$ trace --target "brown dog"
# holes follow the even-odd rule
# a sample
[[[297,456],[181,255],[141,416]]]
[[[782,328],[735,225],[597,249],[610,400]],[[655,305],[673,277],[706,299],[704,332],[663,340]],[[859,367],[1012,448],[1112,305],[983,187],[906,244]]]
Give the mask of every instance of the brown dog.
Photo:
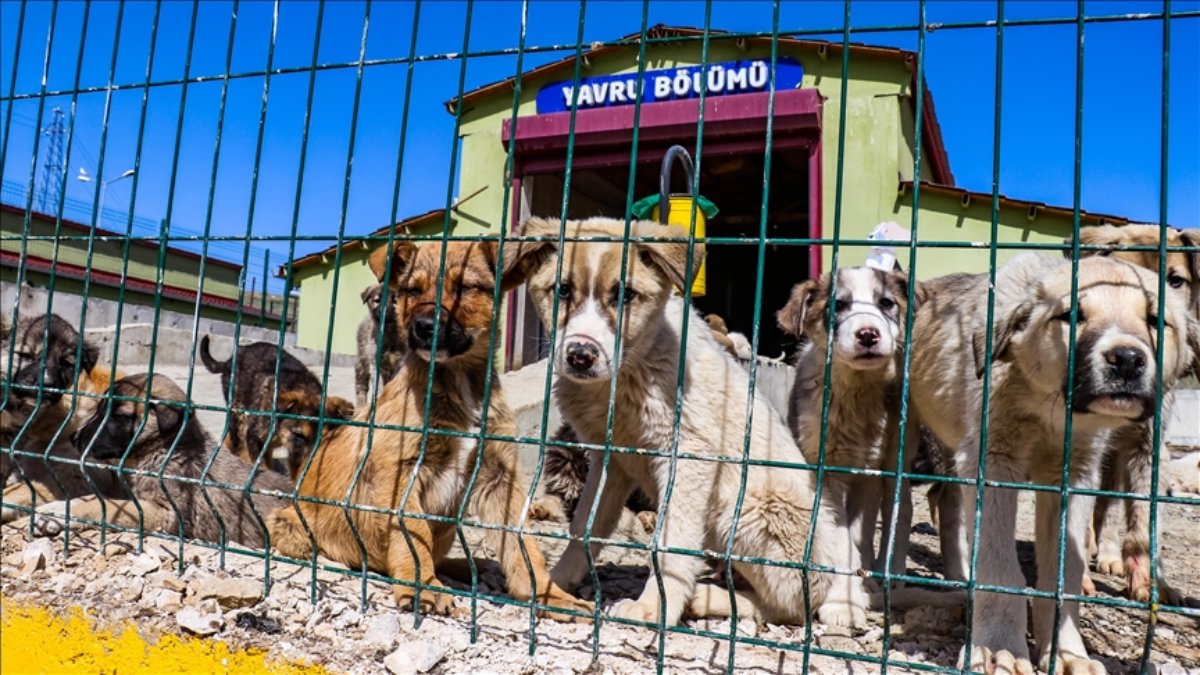
[[[388,513],[351,510],[304,501],[275,513],[271,519],[272,540],[282,553],[299,559],[311,556],[310,537],[297,512],[297,506],[323,555],[348,565],[361,566],[360,537],[365,547],[366,566],[403,582],[392,587],[398,606],[411,607],[416,596],[413,583],[442,587],[434,573],[453,543],[455,530],[451,524],[419,518],[423,514],[455,518],[466,499],[485,523],[513,527],[521,522],[527,488],[518,477],[515,448],[509,442],[488,440],[482,449],[474,438],[423,433],[393,429],[374,429],[358,425],[342,427],[322,442],[300,484],[299,495],[341,501],[348,495],[354,504],[405,512],[402,520]],[[374,409],[374,424],[469,432],[478,429],[485,411],[488,433],[513,436],[516,430],[513,415],[506,403],[488,353],[498,246],[493,242],[451,243],[446,247],[443,296],[435,296],[442,246],[431,244],[418,248],[409,242],[395,242],[389,282],[395,302],[398,329],[406,336],[409,348],[397,375],[382,388]],[[556,607],[590,612],[592,604],[575,598],[551,582],[537,541],[505,531],[495,546],[512,596]],[[449,594],[425,590],[419,597],[421,610],[444,613],[454,610]],[[387,246],[370,255],[369,265],[382,282],[387,264]],[[481,409],[485,379],[491,378],[490,406]],[[478,459],[481,465],[472,491],[468,494],[465,487]],[[515,274],[504,276],[505,287],[522,282]],[[371,421],[370,409],[357,414],[356,421]],[[434,393],[428,412],[425,408],[427,386]],[[429,360],[437,362],[430,381]],[[532,576],[528,573],[522,550],[527,554]],[[435,311],[440,305],[440,320],[435,324]]]
[[[85,339],[63,318],[55,314],[43,314],[22,319],[8,336],[13,342],[12,380],[4,385],[8,392],[8,400],[0,402],[0,444],[6,451],[0,455],[0,482],[7,482],[15,469],[17,480],[3,490],[4,507],[0,517],[5,522],[19,517],[23,512],[10,506],[29,508],[36,503],[100,492],[110,493],[113,485],[107,472],[89,471],[86,478],[78,466],[79,454],[70,442],[70,436],[95,408],[108,388],[111,369],[106,365],[98,365],[99,349]],[[15,449],[45,454],[49,446],[49,459],[11,454]]]
[[[336,396],[325,396],[325,406],[321,406],[322,384],[307,367],[294,356],[271,343],[259,342],[239,347],[236,358],[237,374],[231,399],[230,388],[233,360],[218,361],[212,357],[209,348],[209,335],[201,340],[200,355],[207,369],[221,375],[222,390],[233,415],[228,442],[233,452],[247,462],[254,462],[266,448],[268,452],[279,447],[285,448],[288,456],[285,467],[272,462],[272,467],[295,478],[314,446],[318,429],[318,417],[324,417],[329,430],[329,420],[346,420],[353,416],[354,408],[348,401]],[[279,363],[278,373],[278,398],[276,402],[276,363],[278,359]],[[276,417],[272,412],[286,413],[286,417]]]
[[[74,444],[88,452],[87,456],[135,471],[126,478],[135,500],[98,498],[92,494],[70,502],[71,516],[131,528],[137,527],[213,542],[228,540],[259,548],[263,547],[266,515],[285,504],[285,499],[260,494],[243,495],[243,487],[251,481],[250,466],[219,450],[189,409],[185,393],[171,379],[161,375],[138,374],[118,381],[111,387],[111,412],[101,405],[75,435]],[[56,535],[62,528],[66,502],[56,502],[40,507],[34,521],[35,530],[44,535]],[[255,489],[291,492],[291,482],[275,473],[263,471],[253,478]],[[165,492],[157,476],[160,470],[164,474]],[[217,453],[208,467],[210,451]]]
[[[1089,550],[1097,549],[1096,572],[1126,577],[1126,593],[1134,600],[1148,601],[1150,597],[1149,501],[1130,500],[1124,501],[1125,533],[1123,540],[1119,537],[1120,522],[1111,498],[1099,497],[1096,501],[1093,525],[1095,539],[1089,538]],[[1150,421],[1114,432],[1111,442],[1112,449],[1103,466],[1100,489],[1148,495],[1151,490],[1151,468],[1156,450],[1153,446],[1153,426]],[[1155,225],[1128,225],[1120,227],[1107,225],[1081,228],[1080,243],[1084,245],[1107,245],[1114,249],[1081,252],[1083,256],[1098,255],[1126,261],[1157,273],[1160,269],[1160,258],[1157,250],[1113,250],[1118,246],[1160,246],[1160,228]],[[1167,292],[1179,295],[1195,316],[1200,317],[1200,252],[1168,251],[1165,266]],[[1200,237],[1190,232],[1167,228],[1167,245],[1171,247],[1200,246]],[[1168,604],[1181,604],[1182,596],[1167,584],[1161,566],[1157,573],[1160,599]],[[1172,399],[1167,391],[1164,398],[1162,422],[1165,426]]]

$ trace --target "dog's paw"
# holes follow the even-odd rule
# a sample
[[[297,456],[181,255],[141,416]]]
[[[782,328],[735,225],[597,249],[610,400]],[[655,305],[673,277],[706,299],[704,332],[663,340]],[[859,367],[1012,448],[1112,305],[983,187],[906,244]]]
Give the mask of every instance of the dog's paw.
[[[819,621],[832,626],[842,626],[856,629],[865,627],[867,622],[866,612],[863,606],[841,601],[833,601],[827,600],[817,611],[817,617]]]
[[[1151,586],[1149,557],[1144,555],[1132,555],[1125,559],[1122,571],[1126,581],[1126,591],[1129,598],[1138,601],[1145,602],[1150,599],[1150,590]]]
[[[1113,553],[1103,550],[1097,555],[1096,562],[1096,571],[1100,574],[1115,576],[1124,576],[1126,573],[1126,566],[1119,553]]]
[[[641,511],[636,514],[637,519],[641,525],[645,533],[649,534],[654,532],[657,521],[657,513],[653,511]]]
[[[455,606],[453,596],[447,593],[427,588],[421,589],[419,605],[422,613],[460,618],[466,615],[466,610]],[[409,587],[396,585],[393,589],[398,609],[402,611],[410,611],[414,609],[415,589]]]
[[[61,533],[66,528],[66,503],[62,501],[56,501],[38,507],[32,517],[32,531],[34,536],[45,537],[53,537]]]
[[[1101,662],[1084,657],[1060,653],[1056,663],[1055,672],[1067,675],[1106,675],[1106,670]],[[1050,665],[1048,656],[1043,658],[1039,667],[1042,672],[1049,672]]]
[[[1095,596],[1097,593],[1095,585],[1089,573],[1083,572],[1081,589],[1084,596]]]
[[[971,652],[970,670],[974,672],[980,672],[986,675],[1035,675],[1035,670],[1032,663],[1028,658],[1015,655],[1009,650],[993,650],[980,645],[973,645]],[[964,649],[960,656],[958,663],[959,668],[963,667]]]
[[[587,623],[592,620],[591,615],[594,611],[594,606],[592,602],[575,597],[556,586],[552,586],[549,592],[542,595],[538,603],[552,607],[582,613],[588,616],[579,616],[542,610],[539,615],[562,621],[579,622]]]
[[[657,623],[659,619],[659,607],[657,602],[652,603],[629,599],[624,599],[614,604],[609,610],[609,614],[614,617],[649,623]]]
[[[536,521],[560,521],[565,519],[564,515],[558,500],[550,497],[542,497],[535,500],[531,505],[528,512],[528,519]]]

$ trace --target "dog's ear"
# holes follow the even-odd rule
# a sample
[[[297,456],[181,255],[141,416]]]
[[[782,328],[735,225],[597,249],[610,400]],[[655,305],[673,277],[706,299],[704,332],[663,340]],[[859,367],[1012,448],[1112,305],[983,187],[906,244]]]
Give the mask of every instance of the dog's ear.
[[[1192,275],[1192,285],[1196,292],[1200,292],[1200,250],[1185,252],[1185,256],[1188,261],[1188,265]],[[1180,231],[1181,245],[1189,247],[1200,247],[1200,235],[1189,231]],[[1193,297],[1193,304],[1200,300],[1200,298]]]
[[[519,286],[555,252],[557,244],[553,241],[520,241],[514,237],[553,237],[558,235],[558,223],[541,218],[531,218],[510,234],[515,238],[505,241],[503,265],[501,276],[502,290],[507,291]],[[494,266],[499,245],[488,241],[494,248],[491,260]]]
[[[182,421],[183,411],[167,402],[160,401],[152,404],[152,406],[155,417],[159,438],[165,440],[173,440],[178,431]]]
[[[99,355],[99,348],[94,344],[85,340],[81,352],[81,360],[79,366],[79,371],[81,374],[90,372],[97,366]]]
[[[1018,306],[1013,312],[996,320],[993,329],[992,353],[994,361],[1003,362],[1011,359],[1009,348],[1012,337],[1027,326],[1034,310],[1034,304],[1029,301]],[[972,337],[974,358],[977,378],[982,378],[989,365],[986,358],[986,328],[974,330]]]
[[[296,414],[302,414],[298,409],[305,407],[315,408],[315,405],[310,406],[306,406],[309,398],[308,394],[302,391],[289,390],[278,393],[277,410],[280,412],[284,412]],[[265,385],[269,388],[271,384]]]
[[[686,237],[678,237],[678,230],[655,223],[641,222],[631,229],[633,236],[673,237],[672,241],[652,243],[635,243],[639,257],[648,264],[660,270],[676,288],[682,290],[688,288],[698,272],[705,257],[705,250],[702,244],[697,242],[692,253],[691,266],[688,266],[688,242]]]
[[[892,272],[891,279],[898,297],[903,299],[907,303],[909,288],[909,276],[901,272]],[[913,281],[912,306],[915,312],[927,299],[927,290],[925,285],[918,281]]]
[[[814,304],[819,283],[817,279],[810,279],[794,286],[788,301],[776,314],[777,324],[781,330],[795,337],[803,336],[805,321]]]
[[[348,420],[352,419],[354,415],[354,406],[348,401],[340,397],[334,396],[327,396],[324,415],[325,419]]]
[[[370,296],[375,288],[375,286],[368,286],[361,292],[360,296],[361,300],[364,304],[368,304]]]
[[[384,275],[388,273],[389,249],[387,241],[371,252],[368,258],[368,266],[380,283],[393,283],[398,276],[406,269],[416,254],[418,249],[411,241],[391,241],[391,261],[390,278],[385,280]]]
[[[1190,360],[1185,361],[1183,365],[1184,370],[1179,377],[1200,377],[1200,319],[1190,313],[1187,316],[1187,329],[1186,342],[1190,352]]]
[[[1095,225],[1080,227],[1080,245],[1107,245],[1118,244],[1121,240],[1121,236],[1117,228],[1111,225]],[[1099,256],[1108,256],[1112,253],[1112,249],[1096,250],[1080,249],[1080,257]],[[1070,260],[1072,253],[1071,247],[1074,241],[1074,237],[1068,237],[1063,242],[1066,247],[1063,251],[1063,258]]]

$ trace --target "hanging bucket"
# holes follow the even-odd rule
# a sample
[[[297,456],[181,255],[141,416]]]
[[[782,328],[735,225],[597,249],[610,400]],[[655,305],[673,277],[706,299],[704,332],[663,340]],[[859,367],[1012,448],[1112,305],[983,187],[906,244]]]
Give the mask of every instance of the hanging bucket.
[[[652,212],[651,217],[664,224],[682,228],[686,237],[691,227],[693,210],[695,214],[695,233],[696,249],[693,255],[699,255],[703,253],[706,219],[704,212],[696,206],[694,196],[691,192],[694,182],[693,162],[690,156],[682,146],[674,145],[669,148],[662,161],[660,180],[660,197],[659,202]],[[677,159],[683,166],[687,183],[687,193],[670,193],[670,186],[672,170]],[[692,297],[703,297],[706,291],[706,263],[702,261],[692,284]],[[675,289],[678,294],[683,294],[681,289]]]

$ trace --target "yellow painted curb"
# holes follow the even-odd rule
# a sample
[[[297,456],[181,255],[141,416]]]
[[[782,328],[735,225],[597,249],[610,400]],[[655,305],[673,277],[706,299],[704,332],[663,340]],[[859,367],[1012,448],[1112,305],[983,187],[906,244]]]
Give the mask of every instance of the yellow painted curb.
[[[0,674],[67,673],[103,674],[130,673],[269,673],[283,675],[315,675],[327,673],[323,667],[269,660],[265,653],[254,650],[231,650],[225,643],[165,634],[152,645],[144,640],[132,624],[127,623],[118,631],[99,628],[93,618],[78,607],[71,607],[61,614],[38,606],[0,599]]]

